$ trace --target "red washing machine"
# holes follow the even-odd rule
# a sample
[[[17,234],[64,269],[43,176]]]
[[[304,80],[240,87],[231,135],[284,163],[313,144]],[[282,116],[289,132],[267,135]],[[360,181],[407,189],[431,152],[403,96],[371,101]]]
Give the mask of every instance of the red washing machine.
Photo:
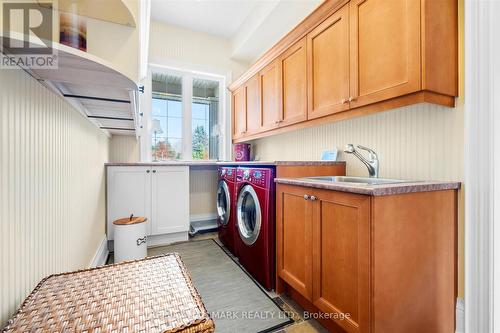
[[[231,253],[235,254],[235,245],[234,243],[236,235],[235,216],[236,179],[236,167],[221,167],[218,169],[219,179],[217,194],[217,209],[218,235],[220,240]]]
[[[263,286],[269,290],[274,289],[275,283],[275,188],[274,184],[275,172],[274,168],[248,168],[238,167],[236,173],[236,187],[238,195],[236,201],[236,227],[237,233],[235,239],[235,246],[241,265]]]

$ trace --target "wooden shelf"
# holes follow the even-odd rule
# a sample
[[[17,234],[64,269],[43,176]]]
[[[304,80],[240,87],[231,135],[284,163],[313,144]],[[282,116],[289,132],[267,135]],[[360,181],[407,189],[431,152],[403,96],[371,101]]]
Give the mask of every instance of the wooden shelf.
[[[102,59],[91,54],[57,43],[53,43],[52,47],[56,55],[57,65],[56,69],[26,67],[22,68],[44,85],[65,99],[89,120],[108,134],[131,135],[137,134],[141,119],[138,108],[138,94],[139,90],[137,84],[131,79],[117,70],[113,65]],[[11,32],[10,38],[22,41],[23,35],[18,33]]]

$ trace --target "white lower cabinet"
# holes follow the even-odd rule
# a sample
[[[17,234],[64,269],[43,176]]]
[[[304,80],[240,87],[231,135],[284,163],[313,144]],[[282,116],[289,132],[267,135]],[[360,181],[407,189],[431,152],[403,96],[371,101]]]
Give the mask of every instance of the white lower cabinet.
[[[107,234],[108,240],[114,240],[114,228],[113,221],[134,214],[134,216],[144,216],[148,219],[147,224],[147,235],[156,238],[147,242],[156,245],[185,238],[189,230],[189,166],[108,166],[107,171]],[[175,237],[168,236],[176,233]]]
[[[151,218],[151,231],[152,235],[157,235],[189,231],[189,167],[155,167],[153,171],[151,184],[152,192],[151,201],[152,205]]]

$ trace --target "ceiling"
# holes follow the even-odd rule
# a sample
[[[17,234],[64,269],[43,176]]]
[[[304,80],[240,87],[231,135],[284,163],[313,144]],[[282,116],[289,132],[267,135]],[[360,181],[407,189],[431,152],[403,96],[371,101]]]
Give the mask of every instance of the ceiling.
[[[152,0],[151,14],[152,20],[157,21],[195,31],[207,33],[231,41],[231,59],[252,62],[278,41],[318,6],[323,0]]]
[[[252,12],[258,1],[246,0],[152,0],[151,15],[153,20],[188,29],[200,32],[205,32],[210,34],[228,39],[235,35],[244,20]]]

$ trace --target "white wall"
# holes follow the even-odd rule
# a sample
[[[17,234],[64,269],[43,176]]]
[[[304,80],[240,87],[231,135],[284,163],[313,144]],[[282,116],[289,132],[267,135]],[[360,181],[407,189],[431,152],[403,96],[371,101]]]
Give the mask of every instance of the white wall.
[[[231,80],[239,77],[248,67],[249,63],[235,61],[231,59],[231,44],[228,40],[203,33],[188,30],[181,28],[175,27],[158,22],[152,20],[151,24],[149,57],[151,63],[160,63],[177,64],[186,67],[216,74],[229,74]]]
[[[0,296],[0,328],[41,279],[50,274],[88,267],[105,234],[105,181],[104,164],[108,159],[108,138],[78,112],[23,71],[13,70],[0,70]]]
[[[246,18],[239,28],[237,33],[231,38],[232,50],[232,58],[252,62],[256,60],[273,45],[294,28],[320,4],[324,1],[320,0],[293,1],[261,1],[257,2],[252,12]]]
[[[341,152],[346,144],[351,143],[364,145],[374,149],[378,154],[380,162],[380,177],[425,180],[463,180],[463,103],[454,109],[430,104],[419,104],[377,114],[304,129],[253,141],[254,152],[261,160],[319,160],[322,151],[336,147],[341,151],[339,158],[347,161],[347,175],[368,176],[367,169],[355,156]]]
[[[110,155],[109,162],[136,162],[140,161],[140,143],[135,136],[113,135],[110,142]]]

